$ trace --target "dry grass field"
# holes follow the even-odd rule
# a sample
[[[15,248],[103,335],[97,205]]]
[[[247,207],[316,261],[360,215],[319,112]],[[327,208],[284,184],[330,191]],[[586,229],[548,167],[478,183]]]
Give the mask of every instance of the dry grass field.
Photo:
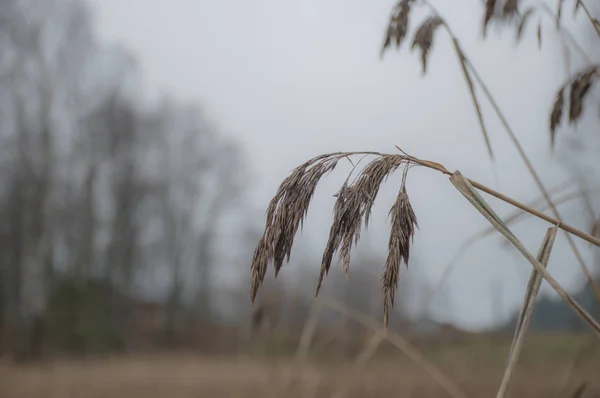
[[[125,397],[129,398],[256,397],[445,397],[449,396],[421,367],[386,345],[382,345],[377,355],[364,365],[355,367],[352,360],[314,359],[305,367],[296,366],[291,358],[205,357],[188,354],[168,354],[86,360],[61,360],[40,364],[19,367],[5,363],[0,370],[0,398],[108,398]],[[511,397],[600,397],[600,350],[593,346],[581,344],[581,339],[559,336],[547,337],[531,336],[525,348],[510,391]],[[431,362],[452,378],[468,397],[494,397],[501,378],[509,342],[481,338],[472,342],[432,344],[420,348]]]

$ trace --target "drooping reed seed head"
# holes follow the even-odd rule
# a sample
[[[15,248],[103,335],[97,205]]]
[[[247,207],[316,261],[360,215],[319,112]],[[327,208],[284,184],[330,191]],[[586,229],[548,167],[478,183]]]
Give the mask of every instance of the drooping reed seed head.
[[[387,29],[383,45],[379,56],[382,57],[386,50],[394,43],[398,49],[407,35],[409,24],[409,18],[411,7],[415,0],[400,0],[392,10],[392,14]]]
[[[552,147],[554,146],[556,131],[557,127],[561,124],[564,116],[565,99],[567,91],[569,93],[566,99],[568,110],[568,120],[569,124],[574,124],[580,119],[583,113],[585,97],[587,96],[598,75],[600,70],[600,66],[592,66],[578,73],[559,89],[555,97],[552,109],[550,115],[550,138]]]
[[[388,255],[385,264],[384,273],[382,277],[382,283],[384,295],[384,325],[387,327],[389,316],[389,306],[394,306],[395,296],[398,286],[400,265],[403,260],[408,267],[410,248],[412,243],[415,231],[418,226],[417,218],[409,199],[404,182],[403,183],[395,202],[390,211],[391,221],[391,225],[390,236],[388,246]]]
[[[436,16],[432,16],[427,18],[417,30],[414,37],[413,42],[411,46],[411,50],[418,46],[421,51],[421,56],[422,72],[426,74],[428,55],[433,43],[433,37],[437,28],[444,23],[440,17]]]
[[[276,276],[285,261],[289,261],[295,235],[307,214],[309,205],[317,185],[322,176],[332,171],[336,166],[340,158],[330,155],[325,155],[312,159],[299,166],[283,181],[268,207],[267,212],[265,230],[255,250],[251,267],[252,278],[251,297],[254,302],[258,288],[262,284],[268,263],[272,261]]]
[[[387,327],[389,304],[393,305],[398,282],[399,266],[402,260],[408,265],[410,248],[417,223],[416,217],[406,193],[405,181],[407,172],[412,160],[408,155],[369,154],[378,156],[361,170],[352,183],[346,180],[337,194],[334,210],[334,215],[327,243],[323,255],[316,291],[318,295],[324,276],[328,274],[333,259],[336,253],[346,274],[348,271],[352,246],[358,243],[363,222],[367,229],[373,204],[381,186],[385,179],[400,167],[404,165],[404,175],[400,191],[390,212],[392,219],[388,254],[382,279],[382,288],[385,296],[384,309],[384,322]],[[257,292],[263,282],[269,263],[273,264],[276,277],[284,261],[289,261],[293,240],[307,213],[308,208],[318,182],[325,174],[333,170],[339,161],[355,153],[334,153],[317,157],[297,167],[281,184],[268,207],[265,230],[255,249],[251,266],[251,298],[254,303]]]
[[[483,31],[483,36],[485,37],[487,33],[487,27],[494,17],[496,13],[496,5],[497,1],[495,0],[486,0],[484,12]]]
[[[366,228],[368,226],[371,210],[380,187],[385,178],[397,170],[407,159],[401,155],[382,155],[365,166],[352,184],[344,184],[338,194],[334,209],[334,218],[331,226],[328,240],[323,254],[320,273],[317,284],[316,295],[318,295],[324,276],[328,274],[334,255],[337,251],[344,273],[348,272],[352,245],[357,243],[360,237],[361,227],[363,220]]]

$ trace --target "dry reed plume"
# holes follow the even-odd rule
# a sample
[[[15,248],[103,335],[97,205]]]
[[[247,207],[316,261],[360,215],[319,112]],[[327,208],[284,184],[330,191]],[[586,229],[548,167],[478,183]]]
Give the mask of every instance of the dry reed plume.
[[[476,83],[487,98],[533,178],[538,188],[542,193],[547,201],[554,216],[560,223],[564,222],[542,181],[521,144],[516,134],[485,83],[472,63],[468,58],[458,39],[448,24],[429,0],[410,1],[410,7],[401,8],[406,11],[405,26],[409,23],[409,13],[415,6],[422,5],[427,7],[432,15],[440,21],[438,26],[443,26],[452,40],[454,49],[461,66],[462,70],[478,119],[487,149],[491,159],[494,160],[494,156],[485,122],[482,114],[480,100],[477,95],[475,85]],[[556,12],[544,3],[529,5],[522,13],[520,9],[532,2],[523,1],[505,0],[502,3],[496,0],[487,0],[484,7],[483,24],[483,36],[486,36],[488,25],[493,21],[507,26],[517,20],[517,39],[521,40],[526,21],[530,19],[535,13],[540,14],[537,31],[538,40],[541,47],[542,33],[542,17],[546,15],[551,17],[556,24],[557,30],[568,40],[571,45],[584,59],[589,60],[585,52],[574,37],[561,23],[563,0],[559,1]],[[588,92],[596,74],[597,66],[592,66],[575,75],[566,86],[570,88],[569,105],[569,123],[574,124],[583,114],[583,100]],[[593,278],[588,266],[571,236],[566,235],[568,243],[591,287],[597,300],[600,302],[600,288]],[[550,143],[554,145],[556,129],[562,118],[563,97],[565,92],[564,86],[558,96],[552,100],[554,106],[550,114]],[[593,18],[582,0],[577,0],[575,5],[574,16],[580,8],[584,11],[587,18],[592,24],[600,38],[600,31],[597,20]],[[427,52],[422,53],[422,63],[427,61],[430,45]],[[425,30],[430,16],[417,31]],[[386,50],[389,46],[386,39],[382,51]],[[402,0],[399,4],[406,3]],[[408,34],[403,30],[404,35]]]
[[[550,117],[550,126],[552,147],[554,147],[556,128],[560,125],[563,120],[564,109],[565,105],[565,95],[568,90],[569,94],[566,99],[568,111],[568,122],[571,124],[576,123],[581,117],[583,113],[583,108],[584,100],[590,89],[598,76],[600,70],[600,66],[591,66],[573,76],[572,78],[559,89],[554,101],[554,103]]]
[[[348,272],[352,246],[358,242],[363,224],[368,227],[371,210],[383,181],[400,167],[404,167],[404,179],[398,196],[390,211],[392,225],[389,242],[389,252],[382,281],[386,300],[386,321],[387,319],[387,304],[394,304],[394,294],[397,288],[399,267],[402,260],[408,265],[410,246],[417,224],[416,216],[410,203],[405,185],[407,171],[412,162],[409,156],[372,153],[334,153],[317,157],[299,166],[284,180],[268,207],[265,231],[255,250],[251,267],[252,275],[251,296],[253,303],[258,289],[264,280],[268,263],[273,263],[276,275],[285,261],[289,261],[294,238],[307,213],[310,202],[317,184],[324,175],[334,169],[340,160],[359,154],[377,156],[367,164],[352,183],[346,180],[336,195],[333,220],[322,259],[315,295],[318,295],[324,276],[328,274],[335,255],[337,255],[344,271]]]
[[[344,271],[348,272],[352,246],[358,242],[363,222],[367,228],[372,207],[381,185],[387,176],[403,168],[403,177],[397,198],[390,210],[391,224],[388,252],[381,281],[384,295],[384,326],[387,326],[389,305],[393,306],[402,260],[408,266],[410,248],[415,230],[419,227],[406,190],[406,177],[411,166],[423,166],[450,176],[451,182],[488,221],[517,248],[533,267],[532,277],[539,286],[542,277],[600,337],[600,326],[558,283],[549,273],[542,262],[529,252],[476,191],[480,190],[550,223],[565,232],[569,243],[596,296],[600,301],[600,292],[570,235],[574,235],[600,247],[600,240],[563,222],[553,201],[492,94],[467,56],[459,41],[446,21],[428,0],[400,0],[393,8],[381,50],[381,56],[393,46],[399,49],[409,34],[411,11],[418,6],[425,6],[431,12],[414,31],[411,50],[419,47],[423,74],[427,73],[428,59],[433,46],[435,31],[442,26],[451,38],[471,96],[490,157],[494,158],[476,90],[476,84],[489,101],[511,139],[553,213],[553,218],[487,187],[464,177],[459,171],[451,172],[438,163],[418,159],[403,152],[394,155],[371,152],[334,153],[319,156],[299,166],[283,181],[268,207],[264,232],[256,248],[251,266],[252,274],[251,298],[253,302],[265,275],[268,264],[272,262],[276,276],[284,263],[289,260],[294,238],[305,217],[318,181],[335,168],[340,160],[356,155],[376,156],[358,175],[351,184],[348,177],[336,195],[333,221],[322,260],[316,290],[318,295],[324,276],[328,274],[333,258],[337,255]],[[552,16],[558,30],[567,32],[561,25],[564,3],[560,0],[555,11],[546,6],[531,6],[520,12],[525,1],[511,0],[487,0],[484,7],[483,24],[483,37],[492,21],[507,24],[516,22],[516,37],[521,40],[528,21],[537,13],[541,14],[536,35],[541,46],[542,37],[542,17],[544,13]],[[590,66],[575,75],[558,90],[550,114],[550,138],[553,146],[556,130],[567,112],[569,124],[577,123],[583,113],[585,100],[600,70],[600,66]],[[574,11],[583,10],[600,37],[599,22],[593,18],[582,0],[576,0]],[[525,298],[524,305],[530,315],[535,304],[530,296]],[[510,367],[514,367],[518,350],[509,359]],[[521,339],[525,329],[516,330],[515,339]],[[504,395],[508,384],[504,385],[498,396]],[[507,369],[506,384],[510,378],[511,369]],[[575,45],[577,41],[568,36]]]
[[[418,47],[421,51],[421,61],[423,73],[427,72],[428,58],[433,45],[435,32],[439,26],[445,26],[447,31],[455,42],[457,55],[463,66],[466,60],[463,52],[454,35],[444,20],[428,0],[402,0],[393,8],[381,52],[381,57],[394,43],[398,49],[409,33],[410,15],[413,8],[420,5],[428,7],[432,12],[416,29],[413,38],[411,49]],[[559,0],[555,12],[545,5],[531,5],[520,11],[521,6],[531,2],[515,0],[505,0],[502,5],[496,0],[485,0],[482,35],[486,37],[488,26],[493,22],[504,24],[510,24],[516,20],[516,37],[518,41],[522,40],[524,31],[529,20],[536,14],[540,14],[536,33],[541,47],[542,35],[542,17],[546,14],[550,14],[555,20],[557,29],[561,29],[561,21],[563,14],[564,0]],[[583,101],[598,74],[600,66],[592,65],[577,73],[560,89],[553,101],[552,109],[550,113],[550,139],[553,147],[556,130],[562,120],[565,93],[569,90],[568,105],[568,123],[576,123],[583,114]],[[600,21],[592,17],[583,0],[575,0],[573,16],[576,16],[579,10],[583,10],[596,30],[600,26]],[[493,159],[487,134],[480,111],[480,105],[475,95],[475,91],[471,88],[471,94],[478,112],[478,116],[490,155]],[[472,73],[466,67],[465,74],[468,85],[472,87]]]

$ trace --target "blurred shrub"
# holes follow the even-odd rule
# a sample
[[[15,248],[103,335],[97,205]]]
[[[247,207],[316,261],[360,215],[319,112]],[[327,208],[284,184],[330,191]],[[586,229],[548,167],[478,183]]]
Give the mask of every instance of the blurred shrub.
[[[53,347],[72,353],[99,353],[119,350],[123,350],[125,346],[125,334],[128,318],[127,313],[128,307],[121,296],[117,295],[108,283],[88,280],[84,281],[66,277],[57,282],[49,297],[47,316],[47,325]]]

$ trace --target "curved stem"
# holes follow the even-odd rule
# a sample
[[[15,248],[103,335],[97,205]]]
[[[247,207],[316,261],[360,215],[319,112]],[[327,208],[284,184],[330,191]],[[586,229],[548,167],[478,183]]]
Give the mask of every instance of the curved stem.
[[[493,226],[476,233],[464,241],[444,268],[442,275],[438,280],[434,288],[421,308],[421,312],[424,313],[428,310],[437,294],[441,290],[442,286],[446,283],[456,266],[458,261],[464,253],[480,240],[498,231]],[[554,202],[556,206],[570,201],[576,199],[584,198],[584,192],[575,192],[555,199]],[[520,210],[505,218],[504,221],[507,225],[517,221],[525,214],[527,214]],[[531,203],[530,206],[534,206],[538,205],[539,199]],[[541,208],[546,210],[548,206],[547,204]]]
[[[488,87],[460,45],[457,37],[434,5],[428,0],[422,0],[423,4],[427,5],[433,13],[443,21],[443,25],[454,42],[458,57],[475,79],[483,91],[500,120],[528,170],[532,176],[538,188],[541,192],[546,200],[556,220],[530,208],[529,212],[553,224],[558,226],[565,231],[575,235],[583,239],[588,240],[585,236],[592,237],[588,234],[584,233],[569,226],[568,229],[563,228],[564,223],[546,188],[540,178],[512,128]],[[568,242],[580,266],[593,290],[598,302],[600,302],[600,289],[595,282],[579,250],[570,235],[566,234]],[[486,187],[476,183],[471,182],[474,187],[494,196],[503,195]],[[506,200],[506,202],[523,209],[517,203]],[[593,238],[596,245],[600,242],[597,238]]]
[[[475,188],[497,198],[504,202],[509,204],[550,223],[557,226],[564,231],[574,246],[574,251],[579,252],[575,246],[570,234],[574,235],[595,245],[600,247],[600,239],[593,236],[563,222],[561,218],[557,216],[558,212],[554,203],[550,197],[547,191],[542,184],[540,189],[549,207],[554,213],[556,218],[551,217],[531,207],[490,188],[485,185],[471,179],[467,179]],[[408,155],[408,160],[420,165],[426,167],[436,170],[444,174],[451,176],[453,173],[439,163],[423,160]],[[591,283],[595,284],[590,274]],[[586,271],[585,263],[582,264]]]
[[[545,198],[556,220],[546,216],[541,218],[556,225],[558,223],[560,228],[577,236],[583,237],[572,230],[567,229],[562,227],[563,221],[558,210],[552,201],[544,185],[520,143],[518,139],[489,89],[472,64],[467,57],[466,61],[469,68],[475,79],[479,84],[500,120],[534,180],[539,189]],[[567,240],[580,266],[593,290],[598,302],[600,302],[600,289],[594,280],[579,250],[570,235],[566,234]],[[600,242],[597,238],[594,238],[595,241]]]

